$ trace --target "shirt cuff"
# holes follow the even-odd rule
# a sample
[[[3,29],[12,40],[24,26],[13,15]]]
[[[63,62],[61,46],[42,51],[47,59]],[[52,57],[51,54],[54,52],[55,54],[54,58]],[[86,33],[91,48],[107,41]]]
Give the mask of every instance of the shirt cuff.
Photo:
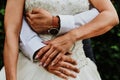
[[[24,54],[26,56],[31,60],[34,61],[33,58],[34,53],[40,49],[41,48],[45,46],[45,44],[43,44],[41,39],[37,36],[34,36],[31,40],[30,38],[30,42],[29,40],[25,45],[21,40],[20,45],[20,49]]]
[[[75,25],[80,26],[81,26],[93,20],[99,13],[97,9],[93,8],[92,9],[81,13],[76,15],[74,15],[75,23]]]
[[[60,29],[58,35],[63,34],[75,28],[75,25],[74,16],[70,15],[58,15],[60,19]],[[69,21],[68,22],[68,20],[69,20]]]

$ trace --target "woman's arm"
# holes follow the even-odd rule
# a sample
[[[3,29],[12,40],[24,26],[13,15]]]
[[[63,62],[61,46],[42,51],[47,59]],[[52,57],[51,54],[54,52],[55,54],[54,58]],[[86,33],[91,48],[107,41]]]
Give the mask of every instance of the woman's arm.
[[[111,0],[90,0],[90,1],[94,7],[98,9],[100,13],[97,17],[87,24],[86,24],[82,27],[77,28],[79,29],[73,29],[75,30],[71,31],[72,35],[74,35],[74,37],[77,41],[78,40],[84,39],[96,36],[103,34],[108,31],[112,28],[117,24],[119,23],[119,20],[116,12],[111,2],[109,1]],[[102,3],[102,7],[101,5]]]
[[[16,80],[16,71],[18,51],[18,46],[19,34],[22,21],[23,8],[24,4],[24,0],[7,0],[7,3],[5,13],[5,20],[4,22],[5,26],[4,24],[5,28],[5,37],[4,52],[4,60],[5,68],[6,76],[6,80]]]

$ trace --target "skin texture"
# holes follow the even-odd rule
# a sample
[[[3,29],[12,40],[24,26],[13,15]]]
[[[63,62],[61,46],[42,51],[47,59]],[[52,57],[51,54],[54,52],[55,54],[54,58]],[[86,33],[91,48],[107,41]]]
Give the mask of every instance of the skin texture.
[[[6,76],[6,80],[16,80],[16,71],[18,52],[19,47],[18,49],[19,34],[21,26],[22,20],[22,16],[23,10],[24,0],[7,0],[7,4],[5,12],[5,20],[4,18],[5,22],[4,20],[5,32],[5,37],[4,52],[4,61]],[[14,41],[14,45],[13,43]]]
[[[44,57],[41,59],[42,61],[41,63],[45,62],[44,63],[44,65],[49,63],[48,59],[49,60],[52,61],[52,63],[50,64],[57,65],[54,63],[58,63],[61,58],[62,60],[62,55],[63,57],[65,53],[69,52],[70,45],[71,47],[76,41],[84,39],[89,38],[100,35],[108,31],[119,22],[118,19],[118,17],[115,10],[112,5],[110,1],[111,0],[90,0],[90,1],[93,5],[95,7],[99,10],[100,14],[93,20],[87,24],[83,26],[78,28],[71,31],[66,34],[56,38],[50,41],[44,42],[44,43],[48,45],[44,47],[38,52],[38,56],[42,54],[44,53],[42,52],[47,52],[43,55],[48,55],[46,59],[48,60],[45,60]],[[24,0],[7,0],[7,4],[5,12],[5,38],[4,55],[4,60],[6,75],[6,80],[16,80],[16,70],[17,62],[18,52],[18,48],[19,34],[21,26],[22,19],[22,15],[23,11]],[[53,57],[55,55],[57,56],[54,60]],[[52,57],[52,58],[50,57],[51,53],[53,56]],[[100,5],[101,3],[102,5],[102,6]],[[53,53],[56,54],[54,55],[53,54]],[[13,43],[14,41],[14,45]],[[57,45],[54,45],[55,44]]]

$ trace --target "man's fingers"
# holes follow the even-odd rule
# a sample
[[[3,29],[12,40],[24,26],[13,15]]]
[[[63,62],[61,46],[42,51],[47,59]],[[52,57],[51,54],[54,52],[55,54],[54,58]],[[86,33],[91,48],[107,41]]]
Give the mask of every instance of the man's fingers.
[[[50,46],[46,46],[40,49],[35,57],[35,59],[37,59],[41,58],[42,55],[49,50]]]
[[[32,16],[31,12],[27,12],[26,15],[27,18],[28,16],[31,20]]]
[[[69,56],[62,56],[62,60],[66,62],[68,62],[74,65],[77,65],[77,62]]]
[[[43,56],[40,61],[40,65],[43,65],[44,68],[46,65],[49,65],[44,62],[49,58],[51,57],[49,57],[50,55],[53,51],[54,51],[51,47]]]
[[[52,55],[51,53],[50,55],[44,63],[44,67],[50,64],[51,62],[55,57],[58,53],[58,51],[56,49],[53,53],[52,51]]]
[[[28,17],[26,17],[28,24],[31,25],[32,23],[31,19]]]
[[[62,62],[58,62],[60,63],[56,65],[58,65],[71,71],[73,71],[77,73],[81,72],[80,71],[76,66],[71,64],[67,62],[61,61]]]
[[[64,53],[62,52],[60,52],[52,62],[51,64],[52,66],[58,63],[58,62],[62,57]]]
[[[42,16],[40,14],[30,13],[32,12],[27,12],[26,15],[26,17],[30,18],[31,20],[38,19]]]
[[[51,72],[56,75],[57,75],[57,76],[62,78],[66,80],[68,80],[68,77],[64,74],[59,71],[55,71],[57,70]]]

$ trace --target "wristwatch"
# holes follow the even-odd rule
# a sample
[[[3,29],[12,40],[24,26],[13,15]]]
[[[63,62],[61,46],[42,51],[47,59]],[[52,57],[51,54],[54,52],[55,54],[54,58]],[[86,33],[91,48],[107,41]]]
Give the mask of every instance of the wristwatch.
[[[48,30],[48,33],[52,34],[50,35],[54,35],[58,34],[59,30],[58,28],[52,28]]]
[[[52,19],[52,25],[53,27],[48,30],[48,34],[49,33],[52,35],[57,35],[60,29],[60,20],[59,16],[53,16]]]

